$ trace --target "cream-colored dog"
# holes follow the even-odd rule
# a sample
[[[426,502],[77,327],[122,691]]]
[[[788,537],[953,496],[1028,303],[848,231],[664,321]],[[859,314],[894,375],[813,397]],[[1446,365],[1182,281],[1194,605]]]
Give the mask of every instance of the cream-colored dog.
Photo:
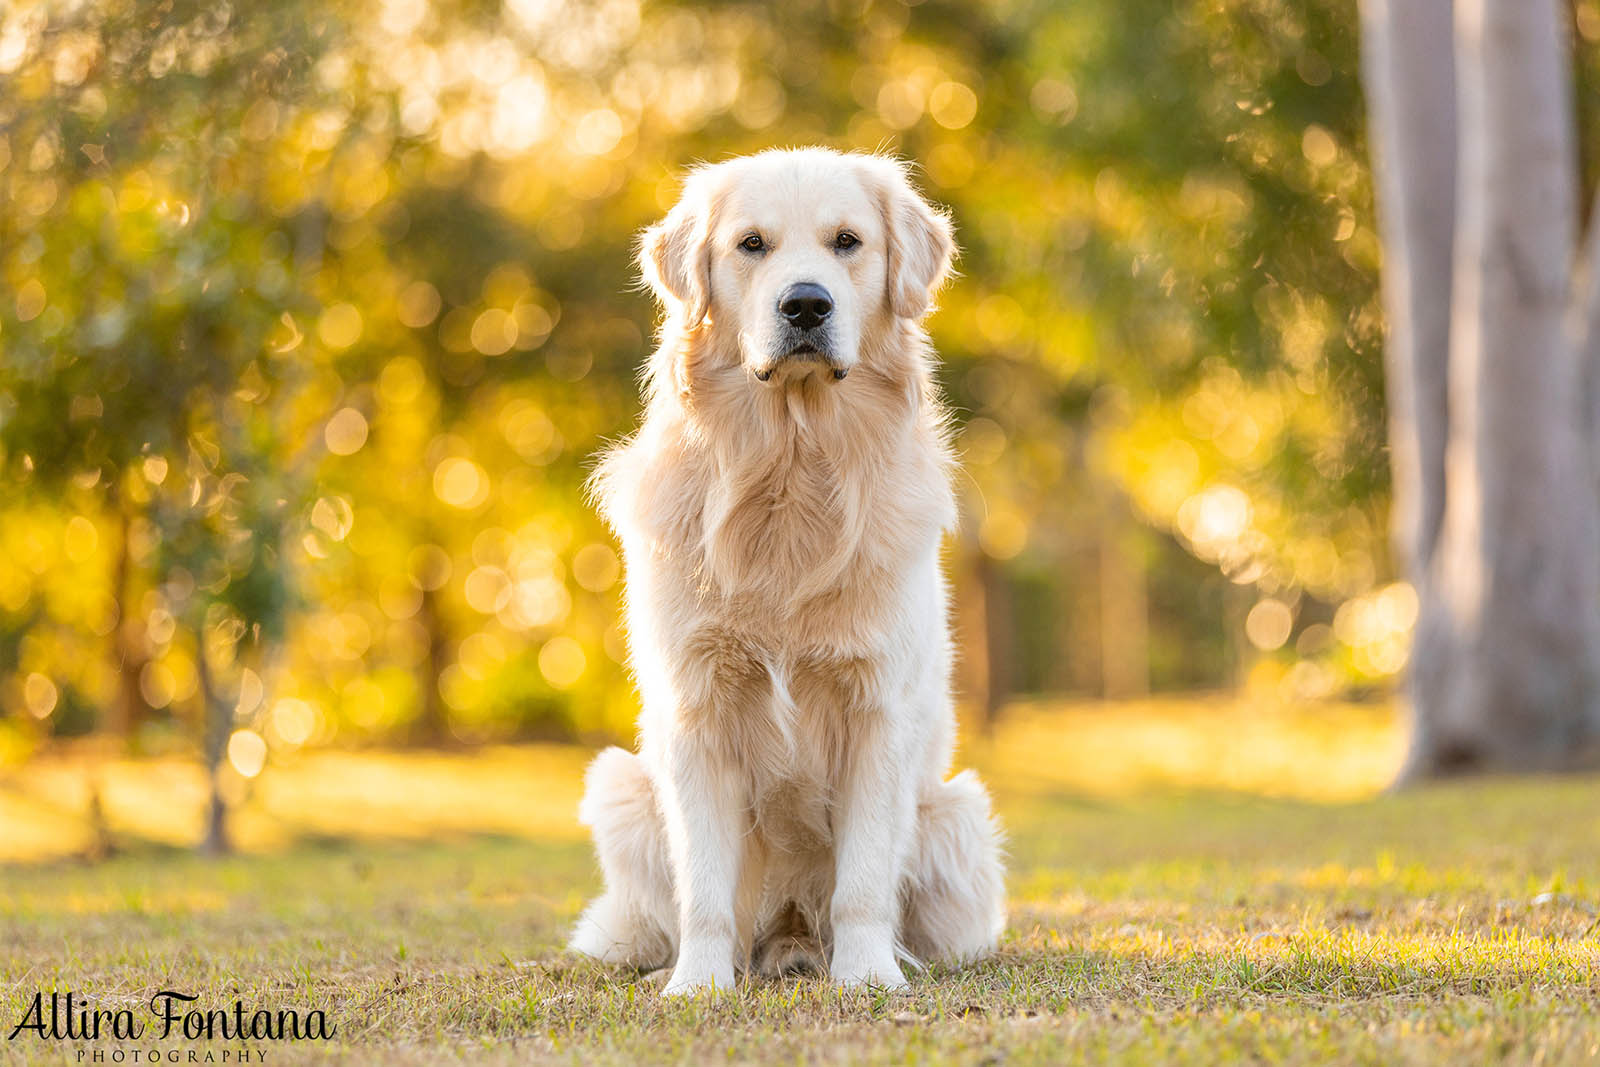
[[[647,408],[638,435],[605,455],[593,487],[625,550],[631,660],[643,701],[638,754],[609,748],[591,764],[579,816],[592,829],[607,888],[579,920],[572,947],[605,961],[647,968],[674,966],[666,994],[730,987],[739,969],[772,974],[823,968],[844,985],[904,986],[901,960],[970,959],[994,948],[1005,918],[998,836],[984,787],[971,771],[947,779],[954,734],[941,536],[955,521],[944,410],[930,371],[934,356],[920,323],[951,267],[951,226],[912,189],[901,164],[886,158],[812,149],[768,152],[695,170],[674,210],[644,234],[640,263],[667,312],[647,377]]]

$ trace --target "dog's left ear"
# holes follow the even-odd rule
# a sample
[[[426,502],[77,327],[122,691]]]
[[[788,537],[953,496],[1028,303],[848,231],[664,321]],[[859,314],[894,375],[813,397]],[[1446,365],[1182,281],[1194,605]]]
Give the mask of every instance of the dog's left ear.
[[[640,243],[639,263],[643,277],[668,309],[680,312],[685,326],[691,330],[702,322],[709,311],[710,297],[710,255],[706,195],[692,176],[684,189],[682,197],[663,220],[645,230]]]
[[[894,160],[873,156],[869,165],[879,186],[887,236],[888,282],[887,294],[890,308],[897,316],[918,321],[928,312],[934,295],[949,277],[956,250],[950,218],[926,201],[912,185],[902,164]]]

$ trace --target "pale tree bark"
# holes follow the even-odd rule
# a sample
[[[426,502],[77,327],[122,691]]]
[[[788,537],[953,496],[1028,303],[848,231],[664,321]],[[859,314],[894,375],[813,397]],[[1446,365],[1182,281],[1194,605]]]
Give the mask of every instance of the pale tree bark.
[[[1572,325],[1583,380],[1586,446],[1598,495],[1600,495],[1600,191],[1590,203],[1588,231],[1575,280]],[[1596,530],[1596,545],[1600,550],[1600,530]]]
[[[1396,517],[1397,545],[1419,590],[1422,606],[1412,664],[1413,741],[1406,777],[1489,769],[1555,769],[1591,762],[1600,733],[1600,503],[1588,449],[1579,324],[1590,317],[1571,303],[1578,226],[1575,127],[1563,4],[1558,0],[1456,0],[1452,33],[1438,27],[1442,0],[1376,0],[1367,4],[1368,70],[1385,215],[1389,307],[1401,374],[1389,384],[1400,427],[1422,407],[1421,330],[1436,330],[1440,308],[1450,309],[1444,380],[1448,388],[1442,519],[1436,538],[1428,538],[1426,507],[1402,503]],[[1415,222],[1417,198],[1435,193],[1406,158],[1429,119],[1402,99],[1405,77],[1416,77],[1453,40],[1457,113],[1455,222],[1448,295],[1424,300],[1416,289],[1425,267],[1409,234],[1394,233]],[[1421,446],[1408,458],[1404,439],[1395,441],[1397,492],[1426,490],[1429,474]],[[1416,25],[1428,7],[1431,33]]]
[[[1363,80],[1368,100],[1384,258],[1382,282],[1387,321],[1386,374],[1393,490],[1392,517],[1393,542],[1399,564],[1417,586],[1429,567],[1444,514],[1448,376],[1457,143],[1452,0],[1362,0]]]

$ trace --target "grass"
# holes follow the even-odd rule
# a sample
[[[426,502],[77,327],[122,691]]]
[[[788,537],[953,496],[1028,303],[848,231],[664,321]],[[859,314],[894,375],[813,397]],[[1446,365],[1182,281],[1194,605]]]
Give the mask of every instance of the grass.
[[[110,764],[99,767],[106,816],[126,849],[102,864],[45,858],[81,819],[82,767],[41,762],[0,780],[0,835],[14,862],[0,869],[0,1061],[78,1063],[73,1046],[5,1037],[39,988],[92,993],[102,1006],[136,1008],[162,987],[200,995],[203,1006],[323,1009],[338,1030],[332,1042],[256,1043],[275,1062],[925,1063],[1580,1062],[1599,1057],[1600,794],[1593,779],[1463,781],[1385,796],[1378,791],[1400,756],[1400,731],[1384,712],[1352,707],[1280,712],[1214,700],[1111,707],[1022,708],[992,742],[972,744],[966,757],[988,776],[1011,835],[1011,923],[999,954],[971,968],[916,974],[909,995],[841,994],[823,982],[758,983],[711,1002],[662,1003],[648,982],[562,955],[562,935],[597,881],[586,843],[570,819],[584,754],[552,747],[510,747],[473,756],[313,753],[269,770],[237,819],[248,854],[210,862],[174,845],[198,823],[198,792],[183,766]],[[179,1054],[240,1047],[236,1042],[172,1041]]]

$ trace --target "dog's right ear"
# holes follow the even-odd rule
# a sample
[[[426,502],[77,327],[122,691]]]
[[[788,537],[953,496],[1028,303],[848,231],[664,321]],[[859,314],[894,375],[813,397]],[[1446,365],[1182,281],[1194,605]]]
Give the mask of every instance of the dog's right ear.
[[[692,329],[702,322],[709,311],[710,297],[710,276],[709,209],[699,183],[691,177],[680,200],[662,221],[646,229],[640,242],[639,265],[644,278],[671,314],[677,311],[686,328]]]

